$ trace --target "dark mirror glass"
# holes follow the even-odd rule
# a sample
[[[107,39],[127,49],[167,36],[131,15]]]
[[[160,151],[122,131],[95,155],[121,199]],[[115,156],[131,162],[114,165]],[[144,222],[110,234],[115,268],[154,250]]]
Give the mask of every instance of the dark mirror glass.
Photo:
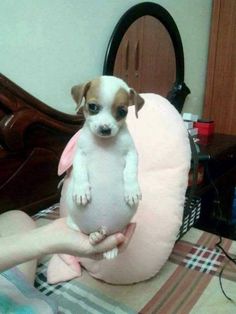
[[[165,97],[171,89],[175,81],[176,75],[176,67],[174,47],[168,32],[161,22],[152,16],[143,16],[135,21],[128,29],[123,37],[118,49],[115,61],[113,74],[123,79],[131,86],[139,92],[151,92],[159,94]]]

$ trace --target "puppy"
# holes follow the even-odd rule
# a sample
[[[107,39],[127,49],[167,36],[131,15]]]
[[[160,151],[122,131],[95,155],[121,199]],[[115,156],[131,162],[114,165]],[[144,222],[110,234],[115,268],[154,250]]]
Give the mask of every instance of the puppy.
[[[141,199],[141,193],[137,177],[138,157],[135,146],[127,127],[126,122],[126,118],[129,106],[135,105],[136,116],[138,116],[138,111],[142,108],[144,101],[139,94],[132,89],[122,80],[111,76],[103,76],[82,85],[74,86],[71,92],[74,99],[77,104],[77,111],[82,110],[85,118],[85,122],[81,130],[77,144],[76,151],[66,193],[66,197],[68,209],[68,225],[75,230],[80,230],[84,233],[89,234],[90,243],[94,245],[103,239],[107,235],[123,231],[137,210],[138,204]],[[106,259],[114,258],[118,254],[118,250],[114,249],[103,254]]]

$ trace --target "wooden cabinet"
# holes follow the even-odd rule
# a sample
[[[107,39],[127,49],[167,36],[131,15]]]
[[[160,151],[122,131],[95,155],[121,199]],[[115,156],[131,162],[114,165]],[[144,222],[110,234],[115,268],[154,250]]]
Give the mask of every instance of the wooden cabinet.
[[[216,132],[220,133],[236,135],[236,0],[213,0],[212,22],[211,33],[209,51],[209,55],[206,90],[204,110],[203,116],[206,118],[212,118],[215,122]]]
[[[208,138],[208,145],[203,137],[199,137],[200,156],[200,160],[204,160],[203,162],[205,173],[203,182],[199,187],[198,185],[197,193],[201,200],[201,211],[200,218],[196,226],[201,229],[221,235],[232,239],[236,239],[236,227],[232,223],[232,205],[236,181],[236,136],[215,133],[212,137]]]
[[[166,96],[174,84],[176,77],[176,69],[175,52],[171,38],[168,32],[162,23],[154,17],[146,15],[138,19],[129,27],[122,40],[117,53],[114,70],[115,75],[124,79],[131,86],[139,92],[154,92]]]

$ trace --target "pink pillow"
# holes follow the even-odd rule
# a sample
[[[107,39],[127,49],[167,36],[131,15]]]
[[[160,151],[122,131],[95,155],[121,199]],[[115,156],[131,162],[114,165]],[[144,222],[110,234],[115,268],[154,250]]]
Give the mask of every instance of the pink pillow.
[[[145,105],[139,113],[139,118],[136,120],[134,109],[130,108],[127,123],[136,145],[139,155],[139,180],[141,187],[143,197],[133,221],[137,222],[137,226],[133,237],[127,249],[113,260],[106,260],[96,261],[86,258],[80,258],[81,263],[86,270],[93,276],[109,283],[116,284],[129,284],[148,279],[156,274],[161,268],[168,258],[171,252],[181,225],[190,164],[191,154],[187,132],[180,115],[170,103],[164,98],[158,95],[152,94],[144,94],[140,95],[145,99]],[[61,204],[63,210],[63,204]]]

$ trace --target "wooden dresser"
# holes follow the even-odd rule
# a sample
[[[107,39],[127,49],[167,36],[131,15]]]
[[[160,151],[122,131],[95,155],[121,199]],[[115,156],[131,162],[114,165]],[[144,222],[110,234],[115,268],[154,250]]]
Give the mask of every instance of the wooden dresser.
[[[235,225],[234,227],[231,222],[232,218],[232,205],[234,190],[236,183],[236,136],[221,134],[215,134],[210,138],[204,137],[200,138],[200,147],[201,151],[200,156],[201,162],[204,166],[204,181],[198,188],[197,194],[202,198],[202,207],[200,219],[196,226],[201,229],[232,238],[236,239]]]
[[[204,117],[209,118],[215,121],[216,132],[227,134],[236,135],[236,0],[214,0],[213,2],[212,21],[208,64],[207,77],[206,92],[204,110]]]

